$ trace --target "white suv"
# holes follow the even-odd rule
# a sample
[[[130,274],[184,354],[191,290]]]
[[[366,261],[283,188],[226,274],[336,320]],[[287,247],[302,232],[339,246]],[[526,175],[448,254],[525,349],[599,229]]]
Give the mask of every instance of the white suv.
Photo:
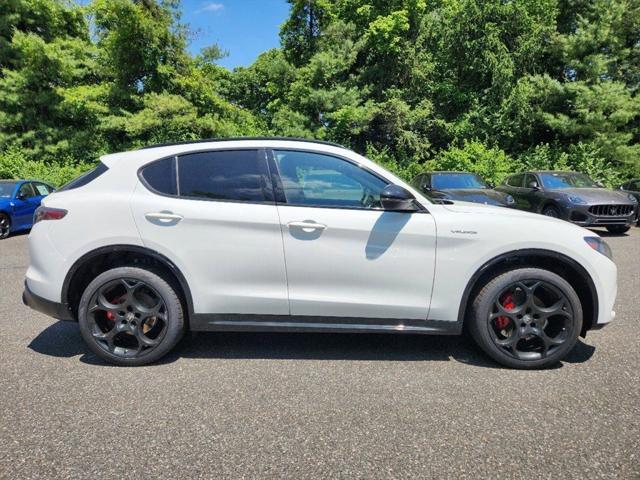
[[[609,323],[616,294],[616,270],[607,244],[591,232],[560,220],[514,210],[460,202],[432,203],[409,185],[366,158],[334,144],[290,139],[240,139],[165,145],[104,156],[97,168],[46,198],[37,213],[29,241],[31,263],[26,276],[24,303],[55,318],[78,321],[83,338],[97,355],[119,365],[140,365],[155,361],[171,350],[186,331],[278,331],[458,334],[467,328],[481,348],[499,363],[516,368],[544,367],[559,361],[572,349],[579,335]]]

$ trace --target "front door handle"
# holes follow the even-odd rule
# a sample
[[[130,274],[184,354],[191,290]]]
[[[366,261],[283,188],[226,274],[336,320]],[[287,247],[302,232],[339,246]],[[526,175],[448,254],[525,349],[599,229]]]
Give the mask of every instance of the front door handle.
[[[324,230],[328,227],[323,224],[307,221],[302,221],[298,222],[291,222],[286,225],[291,229],[293,228],[296,229],[300,229],[306,232],[311,232],[319,230]]]
[[[177,223],[183,219],[182,215],[177,214],[167,211],[160,212],[156,212],[146,213],[145,216],[146,219],[153,222],[168,223]]]

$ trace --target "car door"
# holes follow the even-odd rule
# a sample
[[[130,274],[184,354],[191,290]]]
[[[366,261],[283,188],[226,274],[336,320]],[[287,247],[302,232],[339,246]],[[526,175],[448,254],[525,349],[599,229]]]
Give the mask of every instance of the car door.
[[[520,194],[522,208],[529,211],[538,211],[538,207],[541,201],[540,183],[536,176],[528,172],[524,177],[524,181],[521,196]],[[536,187],[532,187],[532,185],[536,185]]]
[[[137,185],[132,198],[132,209],[143,243],[148,247],[163,254],[175,263],[188,281],[193,299],[195,314],[219,314],[231,318],[231,314],[288,315],[289,310],[282,238],[279,219],[268,174],[265,151],[257,149],[220,150],[191,153],[165,159],[149,164],[140,171],[141,182]],[[203,320],[213,324],[220,318],[211,316]]]
[[[505,184],[507,188],[503,190],[510,194],[514,197],[515,203],[515,207],[519,209],[526,210],[527,208],[527,201],[525,197],[527,192],[523,187],[525,175],[523,174],[515,174],[510,177],[506,180]]]
[[[355,318],[354,322],[392,326],[419,325],[427,319],[434,271],[436,238],[435,222],[427,211],[411,213],[383,211],[380,207],[380,192],[389,182],[350,160],[317,152],[294,150],[273,150],[270,169],[276,173],[276,196],[283,236],[291,315],[308,317],[303,321],[332,321],[326,318]]]
[[[13,221],[17,228],[28,228],[32,223],[35,209],[39,206],[40,202],[38,198],[31,182],[25,182],[19,187],[14,200],[13,213]]]

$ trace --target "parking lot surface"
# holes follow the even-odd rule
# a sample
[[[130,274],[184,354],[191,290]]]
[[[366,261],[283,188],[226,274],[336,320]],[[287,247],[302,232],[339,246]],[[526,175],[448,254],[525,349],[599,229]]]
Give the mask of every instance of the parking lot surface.
[[[0,241],[0,478],[412,478],[509,478],[529,476],[539,478],[640,478],[640,300],[640,228],[634,228],[625,236],[607,236],[620,271],[616,322],[582,339],[564,364],[548,371],[516,371],[498,367],[464,338],[386,335],[282,334],[203,334],[187,339],[161,364],[136,368],[111,367],[85,349],[76,324],[55,321],[21,305],[23,279],[28,261],[25,234]]]

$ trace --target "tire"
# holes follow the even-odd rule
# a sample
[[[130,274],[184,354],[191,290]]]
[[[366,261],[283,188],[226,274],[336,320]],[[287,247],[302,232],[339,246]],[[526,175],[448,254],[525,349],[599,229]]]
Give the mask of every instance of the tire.
[[[11,221],[10,217],[6,214],[4,213],[0,213],[0,240],[7,238],[10,235],[11,231]]]
[[[542,215],[543,215],[555,218],[560,218],[561,215],[559,210],[556,207],[552,206],[546,206],[542,211]]]
[[[78,318],[81,334],[90,349],[97,355],[108,362],[118,365],[129,366],[138,366],[151,363],[161,358],[174,348],[184,334],[185,326],[183,306],[174,288],[155,272],[137,267],[119,267],[105,272],[97,276],[86,288],[79,303]]]
[[[615,234],[623,234],[630,230],[630,226],[612,225],[614,226],[608,226],[606,227],[609,232]]]
[[[519,369],[533,369],[550,367],[562,360],[574,347],[582,328],[583,316],[581,303],[576,293],[568,282],[556,274],[546,270],[534,268],[520,268],[503,273],[488,281],[475,297],[469,320],[469,330],[477,345],[489,356],[499,363],[508,367]],[[541,313],[540,307],[547,307],[546,313]],[[502,310],[498,309],[497,302],[503,306]]]

